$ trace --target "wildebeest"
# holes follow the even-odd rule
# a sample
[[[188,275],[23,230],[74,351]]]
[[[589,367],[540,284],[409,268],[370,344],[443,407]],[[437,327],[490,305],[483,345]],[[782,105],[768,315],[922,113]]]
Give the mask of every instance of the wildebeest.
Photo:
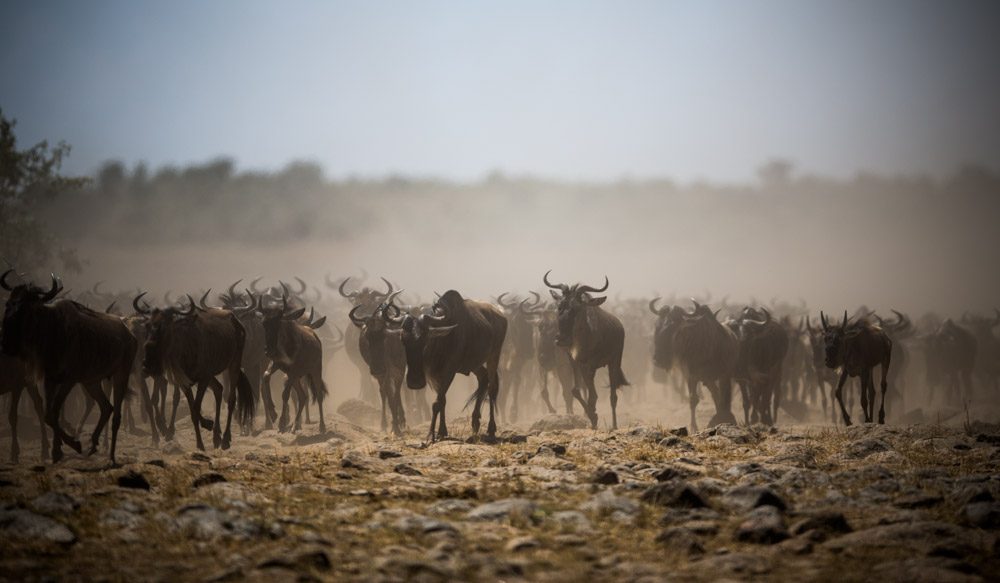
[[[22,392],[26,390],[32,402],[38,418],[41,443],[41,457],[44,462],[49,446],[47,432],[45,428],[45,417],[43,401],[33,380],[29,378],[23,362],[18,358],[0,352],[0,395],[10,394],[8,417],[11,433],[11,447],[10,456],[12,463],[18,463],[20,451],[18,439],[18,407]]]
[[[625,333],[620,319],[599,307],[607,300],[606,296],[592,298],[591,294],[605,292],[610,285],[606,276],[604,286],[600,288],[579,284],[571,286],[561,283],[553,284],[547,279],[551,270],[543,276],[543,283],[550,288],[550,293],[558,303],[556,344],[568,350],[574,366],[575,378],[574,396],[581,404],[591,423],[596,430],[598,418],[596,410],[597,393],[594,381],[596,369],[607,366],[609,375],[612,418],[612,428],[617,429],[617,390],[629,384],[621,367]],[[586,398],[580,393],[581,383],[587,392]]]
[[[423,389],[429,380],[437,396],[433,405],[429,437],[431,441],[448,435],[445,417],[446,394],[456,374],[476,374],[478,386],[470,402],[475,403],[471,422],[473,433],[478,434],[480,428],[481,406],[483,399],[488,397],[490,417],[486,434],[494,439],[496,431],[495,412],[499,390],[499,365],[503,344],[507,331],[507,320],[498,308],[489,303],[463,298],[458,291],[450,290],[439,297],[432,308],[432,312],[416,316],[405,314],[398,316],[385,314],[401,336],[406,356],[406,384],[411,389]]]
[[[322,345],[313,327],[319,327],[323,322],[316,323],[298,322],[306,309],[289,310],[287,294],[279,306],[265,306],[258,300],[258,308],[262,315],[266,356],[270,361],[263,375],[262,391],[270,392],[270,378],[277,369],[286,375],[285,387],[282,393],[282,408],[278,423],[279,431],[288,431],[288,401],[292,388],[297,388],[298,404],[292,431],[300,430],[303,409],[307,406],[309,393],[319,406],[319,431],[322,435],[326,430],[323,408],[323,402],[328,390],[322,378]],[[308,383],[308,394],[302,387],[303,382]]]
[[[881,404],[879,412],[879,423],[884,425],[885,413],[885,396],[888,386],[888,370],[891,362],[892,342],[884,332],[865,318],[849,323],[846,310],[840,325],[830,325],[825,315],[821,311],[821,320],[824,332],[825,360],[826,367],[833,369],[841,368],[841,373],[835,393],[845,424],[851,426],[851,419],[844,405],[842,395],[844,382],[850,377],[859,377],[861,382],[861,402],[866,422],[873,422],[875,392],[873,378],[873,370],[876,365],[881,367]]]
[[[271,429],[278,416],[271,392],[261,390],[263,376],[267,363],[264,335],[261,315],[258,311],[244,308],[252,302],[250,289],[240,294],[235,287],[243,280],[238,280],[229,286],[228,291],[218,296],[224,308],[232,311],[244,327],[246,334],[242,362],[242,367],[249,380],[254,396],[255,403],[260,402],[264,408],[265,429]],[[251,423],[243,427],[243,433],[252,432],[252,419]]]
[[[902,313],[896,310],[891,310],[896,315],[896,320],[884,320],[876,315],[879,325],[888,337],[892,343],[891,360],[892,364],[888,378],[890,389],[888,395],[890,403],[895,399],[900,407],[904,406],[903,397],[905,393],[905,382],[906,374],[911,358],[907,347],[904,341],[912,337],[914,333],[910,319]]]
[[[788,347],[788,335],[780,324],[772,319],[770,312],[765,308],[756,309],[747,307],[737,322],[739,345],[739,356],[736,369],[740,382],[745,418],[745,423],[760,422],[770,425],[776,423],[778,408],[780,404],[782,384],[782,370]]]
[[[65,433],[59,422],[60,411],[67,395],[76,384],[82,384],[87,392],[100,405],[101,415],[92,435],[90,453],[96,451],[99,437],[109,417],[113,414],[110,457],[114,464],[122,404],[127,394],[129,377],[137,345],[134,337],[119,318],[98,312],[72,301],[64,300],[52,305],[47,305],[61,292],[61,286],[54,275],[48,291],[26,283],[11,288],[5,280],[13,270],[9,270],[0,277],[0,286],[10,292],[5,308],[2,332],[2,349],[4,353],[22,359],[29,377],[43,379],[46,404],[46,421],[53,431],[52,460],[57,463],[62,457],[61,444],[65,442],[78,452],[83,453],[79,441]],[[111,380],[113,388],[113,404],[109,402],[101,387],[103,380]]]
[[[1000,323],[1000,310],[997,310],[997,318],[991,318],[975,315],[965,315],[962,320],[963,325],[975,336],[977,344],[977,354],[974,375],[984,390],[991,390],[995,393],[1000,393],[1000,341],[993,331]]]
[[[810,317],[806,315],[806,329],[811,357],[808,363],[810,372],[820,394],[824,416],[828,412],[827,401],[827,394],[830,398],[830,418],[833,423],[837,423],[836,408],[832,406],[838,378],[836,371],[826,366],[825,361],[825,345],[823,328],[812,328]]]
[[[692,431],[697,430],[696,411],[699,400],[698,385],[703,383],[712,395],[716,410],[709,424],[713,426],[722,423],[736,423],[735,418],[731,410],[732,392],[732,381],[738,357],[738,342],[735,332],[718,321],[716,315],[707,307],[694,301],[695,309],[691,312],[668,310],[661,320],[655,337],[654,360],[658,366],[668,369],[675,364],[680,367],[682,374],[687,381]]]
[[[387,427],[386,410],[390,412],[392,432],[396,435],[401,435],[405,424],[405,414],[402,403],[400,391],[406,368],[406,357],[400,335],[389,332],[389,321],[386,317],[388,311],[395,311],[396,316],[400,316],[400,311],[391,301],[402,291],[399,290],[390,295],[385,302],[380,303],[371,314],[363,316],[358,314],[364,306],[355,306],[349,313],[349,319],[360,330],[359,343],[359,350],[368,367],[370,373],[378,382],[381,401],[381,430],[386,431]]]
[[[231,423],[234,411],[241,426],[253,420],[255,403],[251,386],[241,366],[246,334],[243,326],[232,311],[219,308],[204,310],[197,308],[193,299],[188,295],[189,307],[186,311],[175,307],[147,310],[134,301],[135,309],[149,317],[147,337],[142,365],[144,372],[149,375],[164,375],[170,382],[183,391],[189,405],[198,449],[205,450],[201,435],[201,405],[205,389],[211,387],[216,401],[215,415],[213,427],[213,447],[227,449],[231,444]],[[220,416],[224,392],[228,391],[226,429],[220,436]],[[225,391],[215,376],[224,375],[226,383]],[[192,395],[191,386],[197,383],[197,395]]]
[[[972,396],[972,376],[975,369],[978,355],[978,343],[974,334],[955,324],[951,319],[947,319],[926,338],[926,370],[930,399],[933,400],[934,389],[940,384],[944,384],[947,391],[946,400],[953,401],[957,398],[967,402]]]
[[[501,404],[510,402],[509,414],[512,421],[517,421],[519,413],[519,399],[527,380],[525,372],[534,354],[534,332],[530,322],[522,307],[522,303],[517,301],[504,302],[504,298],[509,294],[505,292],[496,298],[497,303],[503,311],[508,321],[508,331],[502,356],[503,370],[505,378],[505,390],[500,400]],[[540,298],[537,293],[531,292],[535,299],[532,307],[540,302]]]
[[[556,345],[556,337],[558,333],[557,312],[555,306],[540,310],[533,308],[529,310],[523,306],[527,299],[522,302],[521,309],[537,322],[536,356],[541,380],[541,395],[549,413],[556,413],[555,408],[552,406],[548,390],[548,380],[550,374],[554,374],[561,388],[566,414],[573,415],[574,403],[573,391],[575,378],[572,360],[566,348]]]
[[[371,376],[368,372],[368,366],[360,352],[359,345],[360,330],[353,326],[349,326],[345,331],[345,351],[348,358],[355,366],[359,372],[360,384],[360,398],[371,403],[375,402],[375,388]],[[366,286],[354,291],[347,291],[347,286],[351,277],[346,277],[336,287],[328,278],[326,284],[331,288],[335,287],[340,295],[349,301],[352,307],[360,307],[362,311],[371,312],[386,298],[393,293],[394,287],[386,278],[382,278],[388,290],[384,293]]]

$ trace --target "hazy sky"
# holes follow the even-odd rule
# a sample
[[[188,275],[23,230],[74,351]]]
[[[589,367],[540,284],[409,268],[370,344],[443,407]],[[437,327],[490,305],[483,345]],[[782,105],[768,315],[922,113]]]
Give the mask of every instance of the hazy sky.
[[[87,173],[109,158],[162,164],[200,161],[219,155],[233,156],[241,167],[277,168],[294,159],[315,159],[333,176],[395,172],[471,180],[493,169],[563,178],[615,179],[624,175],[746,180],[767,157],[783,156],[810,170],[844,177],[860,170],[943,173],[968,160],[1000,167],[1000,3],[948,1],[512,2],[139,2],[3,1],[0,5],[0,109],[18,119],[21,140],[65,139],[75,147],[67,169]]]

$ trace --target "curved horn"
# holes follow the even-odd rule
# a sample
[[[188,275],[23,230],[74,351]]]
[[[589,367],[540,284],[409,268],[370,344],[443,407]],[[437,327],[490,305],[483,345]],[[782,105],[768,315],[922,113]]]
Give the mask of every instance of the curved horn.
[[[113,300],[107,307],[106,306],[105,313],[110,314],[115,307],[117,303],[117,300]]]
[[[760,309],[763,313],[765,317],[765,319],[764,324],[768,324],[772,321],[772,317],[770,311],[766,308],[762,306]]]
[[[392,283],[385,278],[381,277],[382,281],[386,284],[387,290],[384,294],[380,294],[384,297],[387,297],[394,293],[394,287]]]
[[[202,296],[199,301],[199,304],[202,309],[210,309],[211,307],[207,305],[207,299],[211,291],[210,287]]]
[[[558,289],[564,292],[568,291],[569,287],[568,285],[560,283],[554,284],[548,281],[548,275],[552,272],[549,269],[543,276],[543,283],[548,287],[554,289]]]
[[[53,274],[51,274],[51,280],[52,282],[50,290],[44,294],[41,298],[42,302],[48,302],[52,300],[62,291],[62,287],[57,277]]]
[[[843,320],[841,326],[843,328],[845,328],[848,322],[848,314],[846,309],[844,312]]]
[[[496,299],[498,304],[502,307],[509,310],[514,308],[516,304],[516,300],[508,304],[503,302],[503,298],[509,293],[505,292],[500,294]]]
[[[350,277],[346,277],[341,283],[338,287],[338,291],[342,297],[350,299],[355,299],[359,295],[359,291],[348,293],[344,291],[345,287],[347,283],[350,279]]]
[[[142,308],[139,303],[139,300],[145,296],[147,292],[143,291],[134,298],[132,303],[134,310],[137,314],[147,315],[152,312],[147,308],[147,309]]]
[[[342,330],[337,326],[331,326],[338,334],[337,338],[332,338],[331,341],[332,344],[339,344],[344,338],[344,334]]]
[[[7,291],[12,291],[13,288],[6,282],[8,275],[16,271],[13,269],[9,269],[4,272],[2,276],[0,276],[0,287]]]
[[[660,313],[656,306],[656,304],[660,301],[661,297],[655,297],[649,302],[648,306],[650,311],[656,315],[660,315]]]
[[[314,311],[314,307],[310,307],[309,315],[306,321],[307,326],[308,325],[312,323],[315,314]]]
[[[228,296],[230,302],[234,302],[237,296],[237,292],[235,290],[236,286],[241,283],[242,279],[238,279],[238,280],[231,284],[228,288]]]
[[[357,311],[361,309],[364,306],[358,305],[351,309],[349,313],[349,318],[354,325],[360,328],[365,325],[365,318],[360,318],[355,315]]]
[[[98,296],[104,295],[100,290],[99,292],[99,288],[104,282],[103,280],[101,281],[96,282],[92,288],[91,292],[93,295]]]
[[[821,310],[820,314],[821,318],[821,323],[824,331],[825,331],[829,328],[828,321],[823,311]]]
[[[526,298],[518,304],[518,308],[521,313],[527,316],[533,316],[542,313],[541,311],[536,311],[532,310],[539,304],[537,303],[533,304],[530,306],[525,305],[530,301],[530,298]]]
[[[528,292],[533,296],[534,296],[534,300],[530,307],[535,308],[539,306],[542,302],[541,295],[536,292],[532,290]]]
[[[257,285],[263,277],[259,276],[252,280],[250,284],[250,288],[254,293],[258,295],[262,294],[262,291],[258,289]]]
[[[805,317],[805,322],[806,330],[811,334],[813,331],[811,324],[810,316],[807,314]]]
[[[179,311],[178,313],[185,316],[192,315],[197,307],[195,301],[190,294],[186,294],[189,304],[188,310],[183,312]]]
[[[294,276],[294,278],[300,285],[301,289],[296,292],[295,291],[295,295],[300,296],[304,294],[307,289],[307,285],[299,276]]]
[[[607,276],[605,274],[605,282],[603,287],[598,289],[587,285],[582,285],[577,289],[581,293],[601,293],[607,290],[609,286],[609,281]]]
[[[256,295],[248,289],[245,289],[249,304],[241,307],[234,307],[231,311],[236,314],[244,314],[258,309],[260,301],[260,297]]]

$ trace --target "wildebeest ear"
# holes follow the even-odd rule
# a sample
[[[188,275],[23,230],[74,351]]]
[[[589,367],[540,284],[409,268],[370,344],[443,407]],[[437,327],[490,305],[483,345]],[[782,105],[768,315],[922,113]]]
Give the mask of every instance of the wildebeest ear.
[[[309,325],[310,328],[314,329],[318,329],[322,327],[325,323],[328,317],[324,316],[323,316]]]
[[[602,297],[592,298],[586,301],[587,305],[592,306],[598,306],[602,304],[606,301],[607,297],[606,296]]]
[[[438,326],[430,327],[428,331],[428,337],[432,338],[444,336],[448,334],[457,327],[457,324],[446,326]]]
[[[557,301],[561,301],[563,299],[562,298],[557,291],[553,290],[549,290],[552,297]]]
[[[306,309],[303,307],[282,316],[283,319],[288,320],[296,320],[302,317]]]

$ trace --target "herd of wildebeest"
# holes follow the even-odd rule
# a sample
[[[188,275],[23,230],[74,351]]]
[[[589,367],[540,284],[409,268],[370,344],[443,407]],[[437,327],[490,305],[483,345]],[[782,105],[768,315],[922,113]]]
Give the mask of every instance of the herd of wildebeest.
[[[42,456],[59,462],[63,443],[82,454],[79,436],[95,404],[99,413],[88,451],[94,453],[111,420],[108,445],[113,464],[120,424],[147,423],[153,444],[174,437],[180,395],[187,400],[197,446],[204,450],[201,429],[211,430],[214,447],[229,448],[234,414],[240,435],[250,435],[261,420],[264,428],[298,432],[316,404],[321,434],[327,432],[322,406],[328,391],[322,374],[341,347],[361,374],[360,398],[381,406],[382,430],[402,434],[408,421],[430,422],[429,441],[448,436],[445,414],[446,394],[457,373],[475,375],[478,385],[470,399],[472,434],[479,435],[483,401],[488,403],[489,418],[485,439],[496,438],[497,418],[513,421],[527,413],[557,412],[548,391],[550,376],[556,379],[569,415],[578,403],[593,428],[598,428],[596,371],[607,368],[612,428],[617,428],[619,392],[631,391],[634,404],[657,383],[689,399],[692,431],[701,385],[706,388],[716,408],[709,425],[738,422],[732,411],[734,383],[740,390],[744,423],[776,424],[780,410],[822,407],[824,420],[852,424],[844,398],[858,392],[865,422],[885,422],[886,405],[902,407],[907,369],[921,364],[928,390],[943,389],[944,400],[967,405],[977,392],[992,400],[1000,395],[1000,340],[993,334],[1000,317],[966,314],[957,322],[927,313],[917,324],[898,310],[886,319],[864,307],[843,316],[813,315],[805,306],[776,300],[745,306],[702,300],[622,299],[607,302],[608,279],[600,287],[552,282],[550,271],[541,278],[553,301],[533,292],[523,299],[506,292],[490,301],[467,299],[453,289],[437,295],[433,303],[402,303],[402,291],[383,278],[385,288],[356,287],[349,278],[324,283],[341,297],[326,294],[295,277],[297,285],[260,286],[260,277],[241,289],[238,281],[212,298],[211,290],[155,301],[142,291],[111,293],[95,287],[72,295],[56,276],[43,288],[12,268],[0,277],[5,302],[0,363],[0,394],[8,395],[12,461],[18,461],[17,421],[21,392],[27,391],[39,419]],[[277,371],[284,379],[279,414],[269,381]],[[203,416],[202,400],[208,388],[214,395],[215,419]],[[345,333],[315,308],[342,317]],[[137,416],[132,413],[133,396],[139,399]],[[431,384],[432,404],[423,389]],[[629,377],[642,379],[629,389]]]

